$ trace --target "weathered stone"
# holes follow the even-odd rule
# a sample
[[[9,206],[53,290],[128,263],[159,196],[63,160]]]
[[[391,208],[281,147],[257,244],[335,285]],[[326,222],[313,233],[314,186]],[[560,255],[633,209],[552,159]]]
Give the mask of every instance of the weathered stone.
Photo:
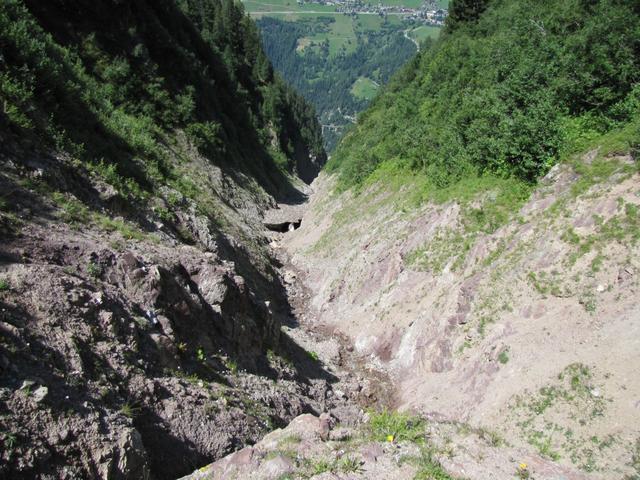
[[[262,464],[259,473],[259,478],[265,480],[275,480],[279,479],[283,476],[294,471],[294,464],[290,459],[282,455],[278,455]]]
[[[334,424],[334,422],[330,414],[325,412],[320,415],[319,420],[318,431],[320,438],[324,441],[328,440],[329,438],[330,431]]]
[[[353,430],[346,428],[338,428],[330,431],[329,435],[329,439],[333,441],[345,441],[350,439],[353,434]]]
[[[33,398],[35,402],[39,403],[41,402],[47,397],[48,393],[48,387],[44,386],[41,386],[35,390],[32,394],[32,398]]]
[[[251,463],[255,452],[252,447],[246,447],[235,453],[232,457],[231,463],[235,465],[245,465]]]
[[[148,473],[148,469],[146,463],[146,454],[140,433],[135,429],[123,432],[118,441],[117,446],[117,457],[118,459],[116,467],[117,469],[112,478],[144,478]]]
[[[33,380],[29,379],[25,379],[19,388],[20,390],[24,390],[29,389],[34,386],[36,382]]]
[[[374,462],[380,457],[384,455],[384,451],[382,447],[378,444],[374,444],[372,443],[362,448],[361,452],[362,456],[365,461]]]
[[[283,278],[284,282],[288,284],[292,284],[295,283],[297,276],[295,272],[288,270],[284,272]]]

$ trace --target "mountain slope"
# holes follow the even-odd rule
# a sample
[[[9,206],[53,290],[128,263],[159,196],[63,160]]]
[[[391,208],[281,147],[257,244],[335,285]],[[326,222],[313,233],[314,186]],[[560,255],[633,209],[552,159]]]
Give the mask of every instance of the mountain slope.
[[[293,171],[304,155],[316,157],[315,173],[324,160],[318,128],[312,109],[275,77],[260,47],[255,26],[243,15],[241,7],[225,2],[206,1],[184,4],[181,11],[173,2],[135,3],[89,2],[71,7],[64,2],[27,2],[28,10],[20,2],[12,1],[3,4],[3,122],[20,135],[34,131],[57,146],[74,147],[76,155],[87,163],[113,165],[120,176],[131,178],[143,187],[152,184],[154,176],[163,179],[171,175],[161,145],[169,140],[161,135],[182,128],[198,148],[219,164],[233,165],[257,177],[265,184],[276,183],[278,178],[260,177],[266,174],[274,176],[278,169],[269,167],[277,159],[285,170]],[[221,19],[215,28],[203,23],[199,32],[188,17],[197,18],[206,8],[211,18]],[[136,156],[145,156],[144,162],[136,161]]]
[[[453,27],[430,48],[425,49],[400,72],[362,117],[354,130],[344,140],[329,165],[331,171],[339,171],[343,186],[359,185],[382,164],[422,173],[433,187],[442,187],[477,173],[491,173],[534,181],[569,152],[584,149],[590,139],[637,118],[640,45],[640,18],[637,2],[612,0],[592,1],[573,0],[568,2],[496,0],[489,3],[479,20],[471,16]],[[487,3],[459,1],[463,4]]]
[[[640,361],[636,347],[640,333],[637,298],[640,210],[640,179],[636,162],[628,155],[603,153],[594,150],[552,170],[511,218],[492,232],[468,231],[469,209],[489,207],[501,190],[490,184],[467,204],[459,199],[415,205],[412,201],[421,184],[407,180],[395,189],[383,182],[372,184],[356,197],[350,192],[332,196],[336,181],[321,175],[300,229],[291,233],[286,245],[313,295],[311,318],[349,337],[358,351],[386,369],[394,382],[394,404],[438,421],[458,421],[491,432],[495,438],[585,472],[582,478],[632,478],[637,474],[638,414],[636,404],[640,389],[634,366]],[[471,462],[456,466],[448,471],[464,478],[487,478],[472,474]],[[519,460],[513,459],[512,471],[516,472]]]
[[[640,389],[635,369],[640,325],[637,298],[640,212],[638,162],[640,139],[638,2],[612,1],[531,2],[526,0],[460,1],[460,5],[484,5],[487,9],[462,8],[445,35],[406,66],[361,117],[317,182],[301,228],[290,234],[285,245],[312,292],[313,316],[319,324],[349,336],[356,350],[384,368],[395,382],[395,404],[438,422],[465,422],[488,433],[497,442],[522,448],[577,471],[567,478],[636,478],[639,473],[640,418],[637,407]],[[485,458],[481,452],[465,465],[464,441],[449,448],[434,446],[436,455],[461,460],[441,462],[450,474],[466,478],[488,478],[472,465]],[[533,467],[522,473],[513,457],[511,472],[521,478],[547,478]]]
[[[279,329],[292,313],[277,262],[270,253],[262,221],[265,212],[281,201],[301,203],[306,188],[324,162],[320,130],[311,107],[276,76],[262,51],[256,29],[239,6],[230,1],[32,1],[10,0],[0,3],[0,395],[0,478],[175,478],[259,438],[273,426],[328,404],[324,397],[334,378]]]

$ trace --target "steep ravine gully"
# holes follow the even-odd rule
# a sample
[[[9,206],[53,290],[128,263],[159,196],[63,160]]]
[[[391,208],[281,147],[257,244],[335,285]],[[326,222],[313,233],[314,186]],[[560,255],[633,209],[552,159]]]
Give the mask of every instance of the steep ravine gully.
[[[222,170],[209,166],[206,182],[214,191],[224,184],[232,206],[225,213],[250,229],[251,236],[220,234],[182,198],[174,202],[175,220],[144,231],[121,219],[114,227],[82,210],[71,195],[63,198],[37,189],[79,181],[96,202],[114,201],[116,193],[94,176],[79,176],[64,168],[69,159],[41,154],[17,163],[18,153],[3,155],[2,192],[12,192],[12,232],[3,240],[1,279],[2,376],[3,476],[7,478],[177,478],[202,466],[189,478],[431,478],[509,479],[524,475],[542,479],[633,478],[637,432],[637,271],[634,206],[638,204],[638,174],[629,156],[599,158],[595,150],[573,165],[559,165],[546,177],[515,219],[494,233],[476,238],[461,261],[455,248],[432,252],[442,266],[438,274],[421,266],[410,252],[438,242],[439,228],[454,228],[459,208],[455,203],[408,208],[411,184],[398,189],[371,187],[358,195],[333,193],[333,178],[323,174],[310,187],[297,183],[293,212],[268,200],[258,202]],[[174,232],[177,224],[199,241],[197,246],[184,244]],[[301,222],[297,229],[276,233],[263,225]],[[568,229],[591,242],[589,251],[567,236]],[[597,166],[600,177],[585,184],[590,169]],[[274,268],[269,278],[258,273],[267,270],[261,262]],[[553,432],[541,439],[536,431]]]
[[[35,197],[35,191],[75,180],[75,175],[59,167],[69,160],[42,155],[18,164],[15,152],[1,157],[4,168],[0,180],[3,192],[11,192],[14,231],[4,236],[0,259],[1,406],[3,445],[0,478],[176,478],[259,439],[275,427],[284,427],[297,415],[329,413],[344,426],[359,424],[366,408],[388,406],[389,382],[383,370],[370,367],[338,332],[329,332],[316,323],[308,306],[310,293],[278,244],[288,233],[272,233],[264,227],[261,213],[275,207],[275,203],[259,203],[222,171],[211,166],[207,180],[212,188],[226,187],[226,199],[236,205],[225,212],[248,232],[223,235],[194,210],[189,199],[179,197],[173,206],[177,223],[156,223],[148,233],[121,219],[113,228],[104,227],[69,194],[65,211],[56,204],[63,199],[47,194]],[[116,193],[89,174],[87,192],[100,191],[94,202],[110,200]],[[173,230],[178,223],[198,244],[184,244]],[[305,185],[298,181],[296,198],[304,198]]]
[[[446,33],[409,63],[354,126],[326,168],[321,133],[313,108],[277,76],[261,48],[258,30],[235,0],[2,0],[0,8],[0,478],[50,480],[291,479],[538,480],[638,480],[640,473],[640,303],[640,179],[638,174],[640,94],[640,11],[637,2],[612,0],[559,2],[512,0],[453,2]]]
[[[188,478],[308,478],[321,479],[372,478],[569,479],[617,479],[637,476],[640,383],[638,379],[638,278],[636,216],[640,182],[631,156],[600,157],[596,149],[578,158],[576,165],[558,165],[544,179],[514,221],[491,234],[480,234],[464,252],[450,239],[437,250],[443,230],[458,228],[459,207],[455,203],[409,208],[410,184],[395,190],[374,185],[358,195],[333,193],[334,179],[323,173],[313,184],[309,204],[290,209],[286,206],[273,214],[292,223],[302,220],[299,229],[274,234],[271,246],[283,263],[283,275],[299,327],[285,330],[309,351],[314,351],[328,370],[344,380],[344,365],[359,359],[352,367],[368,387],[372,379],[361,368],[373,368],[389,380],[384,389],[385,406],[419,415],[360,413],[343,422],[333,416],[303,416],[255,444],[198,471]],[[439,274],[419,265],[412,253],[425,245],[441,265]],[[567,231],[591,240],[589,250],[567,238]],[[590,170],[608,165],[596,182],[584,183]],[[610,239],[607,226],[618,229],[614,240]],[[363,386],[360,382],[355,390],[345,390],[350,398]]]

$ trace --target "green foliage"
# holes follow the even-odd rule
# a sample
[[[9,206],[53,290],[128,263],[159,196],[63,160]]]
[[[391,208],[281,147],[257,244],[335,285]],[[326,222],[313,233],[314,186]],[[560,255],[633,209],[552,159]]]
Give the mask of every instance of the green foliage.
[[[227,367],[231,374],[235,375],[239,372],[239,367],[237,361],[229,359],[226,364]]]
[[[60,210],[59,217],[65,222],[74,225],[86,224],[90,219],[90,211],[85,205],[74,197],[58,192],[53,192],[52,197],[53,201],[59,206]]]
[[[477,434],[478,432],[479,437],[485,440],[493,446],[498,447],[505,445],[505,441],[499,434],[494,431],[489,430],[485,428],[481,427],[481,428],[477,429]]]
[[[544,296],[549,293],[555,296],[561,296],[562,292],[560,287],[559,280],[553,275],[548,275],[547,272],[543,271],[538,274],[532,271],[528,273],[527,278],[536,291]]]
[[[333,463],[325,459],[320,459],[312,465],[312,473],[315,475],[319,475],[323,473],[333,471],[334,467]]]
[[[632,454],[631,467],[636,471],[636,475],[640,476],[640,438],[636,440],[634,448]]]
[[[423,420],[418,417],[414,417],[403,413],[391,411],[386,409],[378,412],[370,412],[370,420],[369,424],[371,431],[371,436],[374,440],[381,441],[405,441],[417,443],[423,443],[425,439],[425,424]]]
[[[596,227],[594,232],[585,236],[579,236],[571,227],[560,237],[566,242],[574,246],[573,250],[568,256],[566,261],[569,266],[573,265],[581,258],[593,250],[597,252],[591,263],[592,271],[598,271],[604,259],[604,251],[614,242],[621,245],[632,246],[637,244],[640,240],[640,208],[635,204],[619,199],[617,213],[607,220],[597,215],[592,216]],[[629,174],[624,167],[611,170],[609,175],[614,172],[622,174]],[[594,309],[595,305],[594,301],[582,303],[586,308]],[[590,186],[593,179],[586,178],[585,183]],[[588,187],[578,188],[578,192],[583,193]],[[541,290],[534,282],[535,287],[542,293],[547,293]],[[580,186],[582,178],[573,186]],[[533,277],[529,276],[531,280],[537,280]],[[605,176],[595,178],[609,178]],[[615,165],[615,161],[610,163]]]
[[[70,10],[65,0],[42,2],[8,0],[0,3],[0,127],[20,140],[43,143],[46,147],[65,152],[112,185],[125,197],[144,202],[161,185],[177,181],[173,158],[176,129],[184,130],[189,140],[211,161],[251,175],[269,190],[281,188],[288,180],[276,166],[269,150],[272,142],[260,132],[275,128],[279,135],[276,150],[286,156],[288,171],[293,173],[293,158],[306,158],[311,151],[322,162],[324,154],[320,140],[320,129],[311,106],[274,76],[262,48],[256,26],[244,14],[242,5],[232,0],[144,0],[135,8],[105,0],[81,2]],[[70,202],[63,207],[65,217],[80,222],[87,215]],[[278,115],[267,112],[271,92],[278,92]]]
[[[339,463],[339,468],[342,472],[349,473],[358,473],[361,469],[361,462],[357,459],[353,457],[347,455],[342,458]]]
[[[132,403],[128,402],[127,402],[122,405],[120,412],[121,413],[127,417],[131,418],[135,418],[140,412],[141,409]]]
[[[199,362],[204,363],[206,360],[206,355],[203,348],[202,347],[198,347],[196,351],[196,357]]]
[[[115,219],[102,215],[95,214],[94,219],[99,227],[108,232],[118,231],[125,240],[142,240],[145,236],[136,226],[119,219]]]
[[[508,348],[504,349],[503,349],[498,356],[498,360],[501,364],[505,364],[509,362]]]
[[[4,433],[3,443],[7,450],[12,450],[17,444],[17,436],[13,433],[6,433],[5,435]]]
[[[432,452],[424,448],[417,463],[419,468],[413,480],[455,480],[454,477],[450,476],[434,456]]]
[[[87,273],[94,278],[98,278],[102,275],[103,271],[103,270],[102,266],[92,261],[88,263],[87,268]]]
[[[338,130],[325,129],[325,143],[328,149],[332,150],[342,132],[352,122],[348,117],[353,117],[365,108],[377,89],[375,82],[383,85],[415,52],[415,45],[403,35],[404,25],[392,25],[385,22],[373,29],[362,24],[365,16],[354,18],[321,16],[292,22],[265,16],[258,21],[267,54],[272,60],[276,69],[315,106],[323,124],[332,125]],[[343,42],[347,35],[353,36],[354,49],[348,51],[342,48],[335,50],[333,40]],[[301,50],[300,44],[307,45]]]
[[[221,133],[221,124],[214,122],[204,122],[200,123],[192,123],[187,126],[185,131],[193,144],[203,153],[213,159],[222,156],[225,152],[223,139],[220,137]]]
[[[604,133],[628,124],[640,115],[638,106],[640,65],[640,16],[634,3],[608,0],[554,2],[550,0],[494,0],[479,17],[487,1],[464,0],[452,4],[454,12],[460,9],[458,25],[422,51],[400,71],[361,117],[354,129],[346,136],[328,165],[328,169],[339,173],[341,189],[361,185],[386,163],[424,175],[435,188],[445,188],[463,179],[491,172],[502,178],[515,177],[532,183],[560,159],[590,143]],[[639,142],[637,133],[625,147],[627,151]]]
[[[465,237],[462,233],[449,229],[440,229],[426,245],[410,252],[405,259],[406,263],[414,268],[427,271],[431,271],[435,274],[440,274],[452,259],[453,261],[453,270],[457,269],[462,263],[472,245],[473,238],[469,237]]]
[[[460,205],[459,225],[440,228],[426,244],[410,252],[406,258],[407,263],[418,269],[441,273],[448,264],[453,271],[463,266],[467,255],[479,235],[494,232],[508,222],[529,197],[532,187],[529,183],[513,178],[501,178],[494,175],[486,174],[481,176],[468,176],[448,186],[439,188],[435,186],[427,179],[423,179],[423,185],[415,195],[418,202],[428,201],[442,203],[454,200]],[[387,172],[383,163],[380,169],[369,178],[371,182],[385,177],[379,172]],[[504,245],[499,245],[496,251],[487,259],[488,263],[497,256]]]
[[[476,22],[489,4],[489,0],[451,0],[449,7],[449,15],[446,20],[447,30],[452,31],[466,23]]]
[[[9,291],[11,287],[10,284],[8,280],[4,278],[0,278],[0,292]]]
[[[332,460],[321,458],[309,465],[309,469],[308,476],[319,475],[326,472],[338,473],[336,472],[353,473],[359,473],[362,469],[361,461],[356,458],[349,455],[346,455],[341,458]],[[307,476],[303,476],[303,478],[308,478]]]
[[[20,77],[13,77],[4,72],[0,73],[0,98],[2,101],[2,109],[0,113],[6,117],[9,122],[22,129],[30,129],[33,125],[31,119],[27,116],[25,112],[32,101],[33,93],[32,78],[21,79]],[[28,73],[23,71],[20,73]]]
[[[532,445],[536,447],[542,455],[557,460],[566,455],[575,464],[587,471],[594,471],[601,460],[605,463],[611,453],[606,450],[615,444],[615,438],[609,437],[601,440],[594,436],[591,427],[604,413],[610,400],[603,396],[602,386],[598,386],[593,368],[579,363],[569,365],[558,374],[557,381],[541,388],[536,392],[516,398],[516,404],[512,406],[510,413],[524,438]],[[554,422],[559,418],[565,418],[564,427]],[[598,447],[597,453],[593,448],[585,448],[585,442]]]

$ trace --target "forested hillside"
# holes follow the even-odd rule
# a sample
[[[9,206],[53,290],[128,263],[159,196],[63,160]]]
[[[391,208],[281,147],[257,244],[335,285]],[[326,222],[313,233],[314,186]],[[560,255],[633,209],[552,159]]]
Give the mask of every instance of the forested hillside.
[[[330,17],[321,17],[293,22],[264,16],[257,23],[262,35],[267,55],[271,60],[276,70],[315,106],[324,127],[325,146],[331,150],[359,112],[366,107],[380,85],[385,84],[394,73],[415,54],[416,48],[412,41],[403,35],[404,26],[385,22],[376,30],[359,29],[357,25],[366,20],[353,20],[357,37],[349,51],[343,45],[339,51],[332,53],[329,40],[311,40],[325,34],[336,20]],[[368,90],[358,90],[358,82],[369,86]]]
[[[345,138],[329,166],[330,171],[338,171],[344,187],[363,184],[376,170],[414,172],[424,176],[427,190],[449,186],[463,179],[487,173],[503,178],[511,177],[532,183],[568,153],[587,147],[590,141],[609,132],[618,132],[614,141],[637,143],[640,139],[638,128],[640,95],[640,3],[629,0],[583,0],[559,1],[505,0],[483,1],[460,0],[453,3],[445,34],[418,54],[392,81],[359,120],[357,127]]]
[[[284,170],[295,171],[297,161],[310,154],[317,158],[317,168],[324,162],[320,133],[313,109],[275,75],[261,48],[256,27],[244,14],[241,6],[230,1],[202,0],[171,2],[134,3],[88,2],[78,5],[65,2],[46,2],[10,0],[2,3],[0,15],[2,123],[17,136],[42,139],[50,145],[71,150],[92,168],[111,172],[110,179],[131,192],[148,189],[157,179],[172,178],[164,150],[168,133],[180,129],[214,162],[235,166],[260,178],[264,184],[277,182],[277,169],[269,167],[275,162]],[[309,171],[308,180],[316,173]]]

